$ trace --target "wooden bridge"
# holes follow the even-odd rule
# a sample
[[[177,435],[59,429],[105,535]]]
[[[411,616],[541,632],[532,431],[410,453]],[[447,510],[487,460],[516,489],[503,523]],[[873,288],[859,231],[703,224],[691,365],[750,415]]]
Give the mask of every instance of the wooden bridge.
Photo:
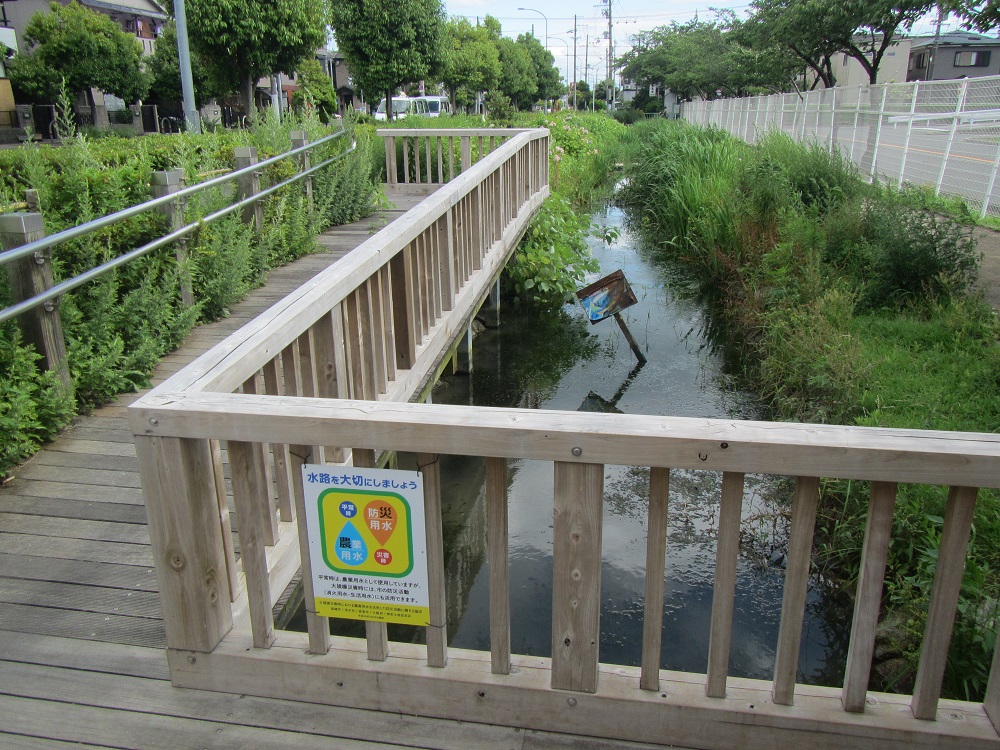
[[[417,403],[456,346],[547,191],[547,131],[477,132],[480,160],[472,165],[469,131],[385,131],[390,192],[401,205],[427,198],[343,257],[320,254],[272,275],[275,286],[245,304],[247,324],[234,333],[228,321],[201,329],[160,370],[162,381],[130,405],[101,409],[25,466],[0,494],[0,742],[11,747],[343,746],[490,747],[576,746],[588,735],[588,746],[628,747],[634,742],[702,748],[769,748],[779,742],[811,747],[1000,748],[1000,666],[996,659],[985,704],[940,700],[940,688],[978,487],[1000,487],[1000,436],[461,407]],[[366,640],[331,637],[327,619],[308,611],[308,634],[274,629],[273,604],[302,565],[307,605],[313,602],[301,467],[304,462],[371,466],[389,452],[415,452],[425,488],[430,617],[425,646],[387,641],[384,623],[366,623]],[[795,679],[820,477],[870,479],[873,488],[845,684],[837,689],[796,685]],[[912,697],[867,691],[897,482],[952,485],[917,683]],[[723,472],[710,649],[706,675],[659,670],[668,495],[671,468]],[[748,471],[797,477],[781,626],[773,681],[745,680],[727,675],[744,475]],[[603,477],[606,464],[651,467],[642,667],[598,663]],[[490,653],[448,649],[440,511],[441,453],[486,457],[491,639]],[[511,654],[508,615],[507,461],[516,458],[553,463],[553,648],[551,659]],[[462,140],[460,174],[454,168],[450,138]]]

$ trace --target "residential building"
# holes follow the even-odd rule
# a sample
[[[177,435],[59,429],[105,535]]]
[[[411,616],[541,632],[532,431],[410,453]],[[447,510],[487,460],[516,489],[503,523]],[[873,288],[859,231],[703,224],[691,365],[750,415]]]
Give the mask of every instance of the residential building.
[[[908,63],[911,45],[917,39],[913,38],[898,37],[895,43],[890,46],[885,52],[880,63],[876,83],[901,83],[907,80]],[[847,87],[865,85],[870,83],[869,74],[857,59],[843,53],[837,53],[832,60],[832,69],[838,87]]]
[[[968,31],[947,32],[937,37],[927,37],[914,40],[909,52],[907,81],[942,80],[988,76],[1000,74],[1000,39]]]

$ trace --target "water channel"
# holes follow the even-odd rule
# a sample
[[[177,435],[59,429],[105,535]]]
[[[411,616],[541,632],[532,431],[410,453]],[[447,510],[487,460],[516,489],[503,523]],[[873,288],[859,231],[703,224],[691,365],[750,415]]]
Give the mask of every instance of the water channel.
[[[433,402],[542,409],[608,411],[691,417],[762,418],[761,406],[730,376],[725,346],[683,271],[653,251],[645,250],[627,229],[624,212],[613,207],[598,214],[594,221],[621,232],[611,246],[596,237],[589,241],[601,268],[593,279],[622,268],[639,301],[623,315],[649,362],[640,368],[613,319],[590,326],[579,307],[567,306],[551,316],[504,308],[499,328],[483,331],[474,342],[472,374],[447,377],[433,391]],[[662,668],[701,673],[706,671],[715,559],[715,528],[721,485],[719,472],[671,471]],[[729,674],[769,680],[772,676],[783,589],[783,557],[792,484],[782,478],[747,476]],[[600,661],[638,666],[641,655],[648,469],[608,465],[605,476]],[[547,657],[551,647],[552,462],[512,460],[509,464],[511,652]],[[449,645],[489,651],[489,596],[483,459],[442,457],[442,493],[446,564]],[[846,651],[844,616],[817,581],[810,585],[799,664],[800,682],[839,685]],[[423,630],[389,625],[390,640],[422,640]],[[361,635],[360,624],[336,623],[336,633]]]

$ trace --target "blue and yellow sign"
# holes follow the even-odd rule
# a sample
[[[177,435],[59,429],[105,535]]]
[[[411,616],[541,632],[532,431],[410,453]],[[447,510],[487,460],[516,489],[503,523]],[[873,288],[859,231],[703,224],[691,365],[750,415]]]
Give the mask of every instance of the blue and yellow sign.
[[[421,475],[414,472],[332,466],[305,465],[303,469],[303,486],[306,503],[315,610],[321,616],[423,625],[429,624],[425,532]]]

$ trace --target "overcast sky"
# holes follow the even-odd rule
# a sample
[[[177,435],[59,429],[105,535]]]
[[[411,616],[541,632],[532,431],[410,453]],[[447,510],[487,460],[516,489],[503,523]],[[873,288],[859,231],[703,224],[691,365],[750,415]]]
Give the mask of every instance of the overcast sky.
[[[444,0],[449,16],[464,16],[474,23],[476,19],[491,15],[500,21],[505,35],[515,38],[520,34],[532,31],[544,43],[546,24],[542,14],[547,18],[549,41],[548,47],[565,78],[568,66],[572,78],[574,13],[577,15],[577,80],[584,79],[584,61],[588,33],[590,38],[590,50],[586,56],[590,69],[590,81],[596,80],[597,64],[601,65],[599,78],[605,78],[608,21],[603,12],[608,7],[599,0],[584,0],[578,3],[567,0]],[[726,7],[723,2],[709,0],[700,3],[691,0],[611,0],[615,54],[620,55],[630,47],[629,38],[637,32],[676,22],[685,23],[697,16],[705,20],[715,18],[709,7]],[[928,16],[913,31],[918,34],[933,34],[935,16]],[[749,3],[728,6],[740,14],[746,13]],[[957,23],[947,22],[942,30],[955,30]],[[538,12],[518,11],[518,7],[531,8]]]

